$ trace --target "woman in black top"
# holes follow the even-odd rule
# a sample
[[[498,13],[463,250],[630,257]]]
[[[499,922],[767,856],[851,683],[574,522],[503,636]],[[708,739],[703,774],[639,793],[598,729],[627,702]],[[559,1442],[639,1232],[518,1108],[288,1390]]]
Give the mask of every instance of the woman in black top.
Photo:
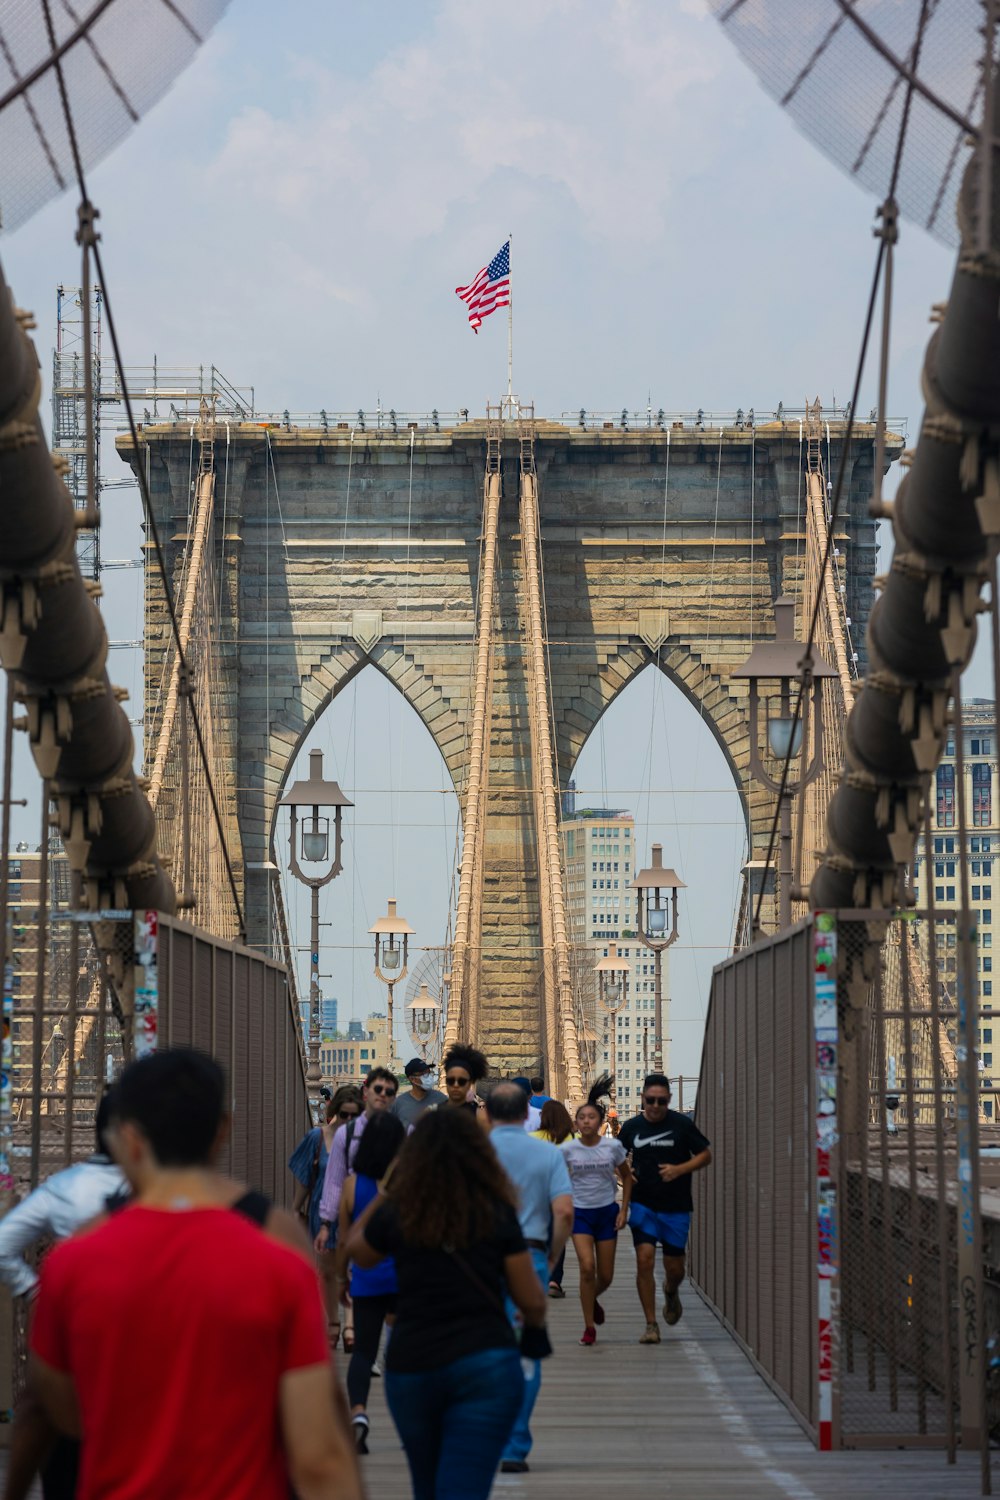
[[[403,1147],[385,1195],[352,1227],[347,1252],[360,1267],[371,1267],[390,1254],[395,1260],[398,1284],[397,1322],[385,1356],[386,1398],[408,1458],[416,1500],[485,1500],[522,1400],[523,1382],[520,1355],[503,1303],[506,1292],[524,1316],[526,1338],[544,1339],[546,1301],[518,1224],[512,1188],[488,1140],[468,1111],[445,1108],[426,1112]]]
[[[470,1090],[487,1075],[488,1063],[483,1053],[466,1044],[458,1044],[450,1049],[443,1060],[443,1068],[448,1105],[464,1109],[473,1117],[479,1112],[479,1104],[474,1096],[470,1098]]]

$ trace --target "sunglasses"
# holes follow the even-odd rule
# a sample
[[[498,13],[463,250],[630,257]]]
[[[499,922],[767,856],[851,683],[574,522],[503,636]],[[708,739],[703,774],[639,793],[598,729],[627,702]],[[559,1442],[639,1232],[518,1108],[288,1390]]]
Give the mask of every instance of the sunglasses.
[[[656,1107],[667,1107],[669,1104],[669,1098],[665,1096],[656,1096],[644,1095],[644,1104]]]
[[[371,1086],[371,1092],[377,1095],[391,1098],[395,1097],[397,1091],[395,1087],[386,1086],[376,1083]]]
[[[337,1118],[343,1120],[357,1119],[359,1116],[359,1112],[353,1109],[347,1110],[342,1109],[337,1111]]]
[[[467,1077],[447,1076],[445,1080],[447,1087],[457,1087],[461,1086],[468,1087],[471,1082],[471,1078]]]

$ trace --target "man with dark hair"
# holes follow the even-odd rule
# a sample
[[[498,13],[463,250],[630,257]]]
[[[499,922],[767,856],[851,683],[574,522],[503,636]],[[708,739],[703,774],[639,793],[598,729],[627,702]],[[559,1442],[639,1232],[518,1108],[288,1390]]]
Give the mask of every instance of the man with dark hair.
[[[572,1192],[568,1171],[561,1151],[550,1143],[535,1138],[525,1131],[529,1093],[516,1081],[497,1084],[486,1099],[492,1144],[503,1167],[518,1193],[520,1227],[543,1289],[547,1287],[550,1271],[563,1253],[573,1222]],[[531,1374],[526,1374],[522,1405],[502,1456],[501,1472],[528,1472],[527,1456],[532,1446],[530,1421],[541,1383],[541,1362],[536,1360],[523,1362],[525,1369],[531,1364]]]
[[[324,1320],[313,1269],[305,1258],[276,1243],[242,1215],[220,1206],[213,1157],[226,1124],[224,1076],[214,1060],[188,1048],[152,1053],[125,1068],[114,1100],[111,1146],[133,1189],[134,1201],[83,1236],[59,1246],[46,1258],[31,1336],[31,1378],[43,1404],[62,1431],[86,1434],[77,1500],[106,1495],[128,1500],[287,1500],[289,1480],[302,1500],[360,1500],[361,1490],[351,1439],[337,1415]]]
[[[95,1117],[96,1152],[85,1160],[56,1173],[8,1212],[0,1222],[0,1281],[9,1287],[13,1296],[30,1296],[37,1290],[38,1274],[23,1259],[23,1251],[42,1237],[58,1240],[66,1238],[103,1211],[108,1200],[121,1191],[126,1183],[121,1171],[111,1157],[106,1134],[112,1108],[112,1094],[107,1090],[101,1097]]]
[[[434,1073],[425,1059],[417,1057],[406,1063],[404,1072],[411,1091],[398,1096],[392,1105],[392,1112],[408,1128],[414,1126],[425,1111],[429,1108],[446,1102],[446,1095],[432,1085]]]
[[[320,1253],[328,1249],[333,1229],[338,1219],[341,1192],[347,1175],[353,1168],[354,1158],[367,1121],[376,1112],[392,1109],[398,1092],[398,1080],[395,1074],[383,1066],[376,1066],[370,1070],[362,1086],[364,1111],[357,1121],[351,1121],[335,1133],[328,1158],[320,1204],[321,1226],[315,1240],[315,1250]]]
[[[540,1076],[535,1076],[530,1079],[531,1094],[529,1104],[540,1111],[546,1103],[550,1102],[551,1096],[544,1092],[544,1078]]]
[[[618,1139],[629,1153],[635,1182],[628,1216],[636,1253],[636,1283],[647,1326],[639,1342],[647,1345],[661,1342],[656,1315],[655,1257],[657,1243],[662,1247],[664,1274],[664,1318],[669,1327],[677,1324],[683,1312],[678,1290],[685,1276],[685,1253],[693,1207],[690,1174],[708,1165],[713,1160],[709,1142],[688,1117],[669,1109],[671,1094],[669,1081],[663,1073],[650,1073],[643,1082],[642,1113],[623,1124]]]

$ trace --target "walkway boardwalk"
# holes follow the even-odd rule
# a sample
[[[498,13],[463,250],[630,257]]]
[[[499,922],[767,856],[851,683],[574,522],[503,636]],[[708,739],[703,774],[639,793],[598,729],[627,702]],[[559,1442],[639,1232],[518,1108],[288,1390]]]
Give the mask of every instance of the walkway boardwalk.
[[[604,1300],[609,1320],[590,1350],[576,1343],[582,1330],[572,1248],[567,1256],[567,1299],[550,1303],[555,1354],[546,1364],[533,1428],[535,1439],[529,1474],[497,1477],[495,1500],[590,1500],[596,1496],[624,1500],[828,1500],[864,1500],[885,1495],[908,1500],[963,1500],[979,1495],[979,1455],[961,1455],[957,1466],[948,1466],[943,1450],[820,1454],[691,1288],[686,1289],[683,1320],[672,1330],[664,1330],[661,1346],[638,1346],[643,1324],[634,1290],[632,1248],[623,1235],[619,1248],[619,1279]],[[383,1401],[382,1381],[373,1381],[371,1454],[363,1461],[371,1500],[390,1495],[402,1500],[410,1493],[405,1461]]]

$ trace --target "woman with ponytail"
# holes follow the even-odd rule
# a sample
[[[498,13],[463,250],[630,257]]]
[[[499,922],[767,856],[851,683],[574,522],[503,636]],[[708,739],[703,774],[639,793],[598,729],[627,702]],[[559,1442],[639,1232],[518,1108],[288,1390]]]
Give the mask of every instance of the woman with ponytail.
[[[573,1241],[580,1269],[580,1298],[586,1327],[579,1343],[588,1346],[596,1343],[596,1329],[606,1318],[598,1299],[612,1283],[618,1231],[626,1224],[632,1181],[625,1149],[614,1137],[600,1135],[607,1111],[602,1101],[614,1081],[608,1075],[597,1080],[591,1089],[586,1103],[577,1110],[575,1122],[579,1137],[565,1142],[561,1147],[571,1179],[574,1210]],[[619,1208],[616,1198],[616,1177],[622,1184],[622,1203]]]

